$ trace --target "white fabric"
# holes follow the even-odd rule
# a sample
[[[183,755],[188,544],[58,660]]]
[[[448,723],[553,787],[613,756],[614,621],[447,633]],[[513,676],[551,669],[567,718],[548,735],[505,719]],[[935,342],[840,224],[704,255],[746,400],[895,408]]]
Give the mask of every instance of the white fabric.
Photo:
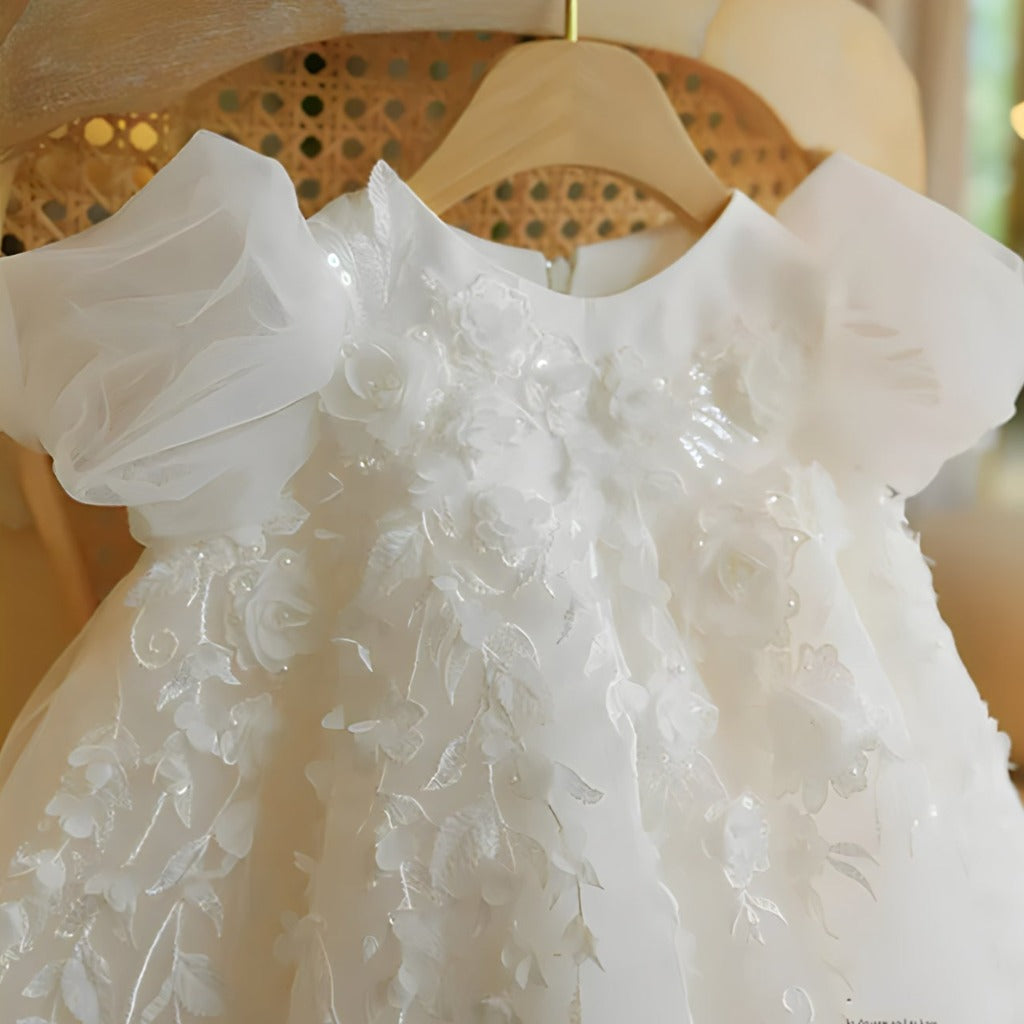
[[[702,238],[671,231],[583,248],[560,291],[541,256],[474,239],[438,221],[383,163],[362,192],[337,199],[304,224],[285,174],[271,161],[203,131],[120,214],[71,240],[0,261],[6,306],[2,425],[54,453],[63,484],[85,500],[127,503],[150,550],[43,685],[0,758],[0,1017],[19,1024],[161,1024],[166,1021],[592,1024],[797,1024],[846,1018],[1012,1023],[1024,1017],[1024,813],[1007,776],[1007,745],[958,659],[902,505],[944,462],[1008,416],[1024,375],[1022,263],[945,210],[841,155],[826,160],[772,218],[739,192]]]
[[[91,504],[128,504],[144,523],[141,537],[201,535],[260,520],[279,498],[282,484],[306,459],[317,390],[333,371],[347,307],[297,207],[290,181],[282,166],[239,147],[231,148],[230,167],[223,162],[224,147],[201,137],[161,170],[159,186],[143,189],[112,219],[4,265],[2,369],[6,402],[2,418],[5,430],[22,442],[37,440],[53,455],[58,478],[72,495]],[[264,418],[280,411],[272,425]]]

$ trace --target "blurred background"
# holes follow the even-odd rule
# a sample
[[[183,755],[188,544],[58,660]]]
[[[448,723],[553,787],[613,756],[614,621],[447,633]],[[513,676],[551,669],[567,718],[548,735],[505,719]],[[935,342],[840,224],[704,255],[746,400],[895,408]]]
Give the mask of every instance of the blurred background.
[[[1009,124],[1008,113],[1024,96],[1024,67],[1019,59],[1024,41],[1024,4],[1019,0],[861,0],[884,22],[917,78],[920,87],[928,148],[929,192],[935,198],[966,216],[981,228],[1018,251],[1024,244],[1024,148]]]

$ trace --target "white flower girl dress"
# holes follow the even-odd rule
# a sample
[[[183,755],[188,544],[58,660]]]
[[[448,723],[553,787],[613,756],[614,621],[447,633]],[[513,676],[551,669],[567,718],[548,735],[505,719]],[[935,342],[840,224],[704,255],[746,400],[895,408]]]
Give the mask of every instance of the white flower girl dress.
[[[702,238],[671,228],[583,248],[563,290],[552,288],[542,255],[476,239],[444,224],[381,162],[367,185],[304,221],[281,165],[203,131],[119,213],[73,238],[0,261],[0,427],[51,453],[60,482],[83,502],[126,505],[147,553],[44,682],[0,757],[0,1019],[5,1024],[512,1024],[785,1024],[906,1018],[948,1024],[1017,1024],[1024,1019],[1024,812],[1007,776],[1008,748],[957,655],[902,508],[946,460],[1011,415],[1024,374],[1024,282],[1020,259],[941,207],[841,154],[825,160],[772,218],[739,191]]]

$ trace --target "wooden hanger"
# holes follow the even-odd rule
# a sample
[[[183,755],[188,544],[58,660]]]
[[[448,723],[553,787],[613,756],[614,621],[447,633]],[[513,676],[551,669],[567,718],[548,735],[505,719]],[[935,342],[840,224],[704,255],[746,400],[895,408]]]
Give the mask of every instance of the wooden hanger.
[[[410,188],[438,214],[483,188],[525,170],[554,165],[586,166],[616,173],[659,194],[692,224],[704,229],[718,216],[732,194],[710,169],[683,127],[660,82],[644,61],[629,50],[609,43],[578,41],[578,0],[566,0],[566,39],[525,43],[512,48],[497,62],[446,139],[409,181]]]
[[[74,118],[131,111],[157,111],[213,77],[276,50],[345,34],[476,30],[545,37],[561,34],[561,21],[551,0],[301,0],[283,5],[279,0],[172,0],[156,4],[142,0],[8,0],[0,5],[0,151],[24,145]],[[856,0],[587,0],[585,30],[588,38],[688,55],[736,78],[768,103],[803,150],[841,151],[916,188],[925,185],[925,152],[918,84],[880,20]]]

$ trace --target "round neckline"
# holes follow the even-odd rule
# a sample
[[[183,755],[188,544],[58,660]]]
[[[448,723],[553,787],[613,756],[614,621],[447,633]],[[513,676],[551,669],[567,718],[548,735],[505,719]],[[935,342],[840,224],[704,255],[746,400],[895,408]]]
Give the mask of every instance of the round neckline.
[[[600,295],[577,295],[557,290],[524,275],[513,266],[500,262],[476,243],[476,238],[447,223],[429,207],[385,160],[374,163],[366,189],[383,230],[381,240],[391,250],[394,240],[387,237],[395,223],[415,223],[414,237],[440,255],[442,264],[449,266],[454,261],[476,274],[513,282],[517,290],[538,302],[567,311],[600,309],[647,300],[660,293],[672,290],[672,285],[700,262],[708,251],[716,247],[718,240],[729,234],[734,222],[746,217],[752,208],[762,217],[774,222],[774,218],[739,189],[731,188],[728,201],[714,221],[676,258],[654,273],[624,288]],[[541,251],[522,246],[503,246],[511,253],[533,253],[546,260]],[[579,247],[595,251],[622,239],[609,239]]]

